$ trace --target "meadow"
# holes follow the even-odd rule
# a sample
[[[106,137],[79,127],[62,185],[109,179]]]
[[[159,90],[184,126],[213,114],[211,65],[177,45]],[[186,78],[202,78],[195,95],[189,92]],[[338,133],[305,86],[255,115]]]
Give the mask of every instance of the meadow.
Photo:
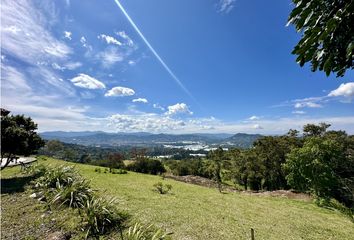
[[[288,199],[284,197],[277,197],[230,192],[219,193],[217,189],[188,184],[157,176],[128,172],[128,174],[116,174],[104,173],[104,167],[101,172],[94,171],[97,167],[88,165],[76,164],[49,158],[38,162],[48,165],[75,165],[76,169],[87,179],[91,181],[92,187],[97,190],[100,195],[107,197],[116,197],[119,203],[119,208],[127,210],[132,214],[134,219],[146,224],[152,224],[173,233],[172,239],[250,239],[250,229],[254,227],[256,239],[353,239],[354,233],[353,223],[345,216],[336,210],[321,208],[311,202],[303,200]],[[172,185],[172,191],[167,194],[159,194],[152,188],[157,181]],[[2,179],[9,178],[19,173],[19,167],[5,169],[2,173]],[[2,193],[2,197],[9,196]]]

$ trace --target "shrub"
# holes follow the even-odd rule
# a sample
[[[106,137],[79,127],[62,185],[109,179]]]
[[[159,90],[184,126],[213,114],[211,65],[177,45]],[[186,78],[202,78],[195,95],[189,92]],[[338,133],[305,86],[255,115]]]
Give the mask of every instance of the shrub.
[[[153,185],[155,188],[155,190],[161,194],[165,194],[169,192],[172,188],[172,185],[168,184],[165,184],[165,185],[161,182],[159,182]]]
[[[119,211],[115,206],[115,202],[114,199],[108,201],[102,198],[93,197],[82,204],[79,210],[83,220],[84,224],[86,224],[86,236],[97,236],[105,234],[110,232],[114,230],[118,231],[122,234],[123,229],[126,228],[126,223],[129,218],[129,214],[123,211]]]
[[[135,225],[129,228],[125,239],[128,240],[162,240],[168,238],[166,237],[172,233],[163,233],[165,232],[161,229],[154,229],[152,225],[146,226],[144,226],[138,223],[135,224]]]
[[[73,167],[67,166],[61,166],[53,168],[48,167],[44,175],[37,179],[35,182],[36,187],[43,188],[48,188],[48,189],[52,188],[56,188],[56,187],[58,183],[65,186],[71,183],[76,180],[79,176],[79,174],[75,171]]]
[[[66,205],[70,207],[77,208],[83,203],[89,199],[93,197],[93,191],[90,187],[89,182],[83,179],[73,167],[64,166],[60,166],[55,168],[47,168],[44,174],[35,181],[35,186],[38,190],[39,195],[42,195],[42,199],[46,200],[48,203],[60,205]]]
[[[95,170],[94,171],[98,173],[101,173],[101,168],[95,168]]]
[[[126,170],[122,169],[112,169],[111,172],[113,174],[127,174],[128,172]]]
[[[90,199],[93,197],[93,191],[90,187],[89,182],[83,179],[76,179],[76,180],[67,185],[62,185],[58,182],[57,186],[56,187],[53,191],[53,196],[51,202],[51,203],[55,204],[66,205],[70,207],[77,208],[79,208],[81,204]]]
[[[35,178],[41,177],[42,176],[46,173],[47,169],[43,164],[40,164],[36,165],[32,165],[25,169],[24,172],[26,174],[33,176]]]
[[[133,171],[143,173],[147,173],[155,175],[164,173],[166,171],[162,163],[158,160],[153,159],[149,159],[143,158],[145,159],[140,159],[131,164],[127,166],[127,169]]]

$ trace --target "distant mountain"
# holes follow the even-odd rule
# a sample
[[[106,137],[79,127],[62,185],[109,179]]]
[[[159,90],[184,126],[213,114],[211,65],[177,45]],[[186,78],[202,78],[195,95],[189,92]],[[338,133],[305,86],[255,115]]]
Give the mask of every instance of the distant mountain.
[[[89,146],[125,146],[129,145],[142,146],[152,146],[169,144],[185,145],[192,144],[215,145],[223,145],[247,148],[251,146],[254,140],[258,139],[262,135],[244,134],[239,133],[235,135],[229,134],[205,134],[201,133],[189,134],[155,134],[143,132],[129,133],[119,133],[93,132],[89,131],[81,132],[72,132],[57,131],[53,132],[44,132],[40,134],[44,139],[51,140],[56,139],[66,143],[71,143]]]
[[[41,136],[47,138],[57,137],[64,138],[79,137],[97,135],[95,134],[105,133],[101,131],[88,131],[76,132],[68,131],[70,132],[60,131],[52,131],[50,132],[46,132],[40,133]]]
[[[251,147],[254,142],[258,139],[262,137],[262,135],[258,134],[250,134],[242,133],[238,133],[228,138],[223,140],[223,143],[233,145],[242,148],[247,148]]]

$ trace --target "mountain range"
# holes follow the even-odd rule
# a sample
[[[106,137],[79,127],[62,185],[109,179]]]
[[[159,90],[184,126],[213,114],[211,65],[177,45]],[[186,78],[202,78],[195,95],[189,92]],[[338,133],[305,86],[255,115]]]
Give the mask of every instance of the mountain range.
[[[55,139],[67,143],[71,143],[88,146],[126,146],[130,145],[139,146],[173,145],[188,145],[195,144],[214,145],[231,146],[245,148],[251,147],[254,141],[261,137],[263,135],[255,134],[238,133],[236,134],[227,134],[223,133],[217,134],[206,134],[202,133],[186,134],[156,134],[144,132],[126,133],[110,133],[99,131],[69,132],[61,131],[56,131],[52,132],[44,132],[40,134],[45,140],[53,140]]]

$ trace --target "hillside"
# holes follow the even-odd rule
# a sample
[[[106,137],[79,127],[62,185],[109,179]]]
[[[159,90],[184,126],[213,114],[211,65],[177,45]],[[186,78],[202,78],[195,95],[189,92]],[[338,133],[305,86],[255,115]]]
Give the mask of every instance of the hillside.
[[[215,189],[192,185],[168,179],[162,180],[161,177],[130,172],[124,175],[94,172],[95,167],[87,165],[74,164],[85,178],[90,179],[92,185],[102,196],[119,198],[121,208],[127,209],[133,214],[134,218],[148,224],[155,224],[173,233],[173,239],[250,239],[249,234],[250,228],[255,228],[256,239],[344,239],[350,239],[354,234],[353,223],[348,219],[338,212],[328,209],[320,208],[310,202],[277,197],[229,192],[221,194]],[[161,181],[173,185],[172,194],[160,195],[153,191],[153,184]],[[19,170],[15,168],[9,168],[4,170],[2,177],[9,177]],[[57,160],[50,159],[42,162],[46,164],[56,165],[69,163]]]

